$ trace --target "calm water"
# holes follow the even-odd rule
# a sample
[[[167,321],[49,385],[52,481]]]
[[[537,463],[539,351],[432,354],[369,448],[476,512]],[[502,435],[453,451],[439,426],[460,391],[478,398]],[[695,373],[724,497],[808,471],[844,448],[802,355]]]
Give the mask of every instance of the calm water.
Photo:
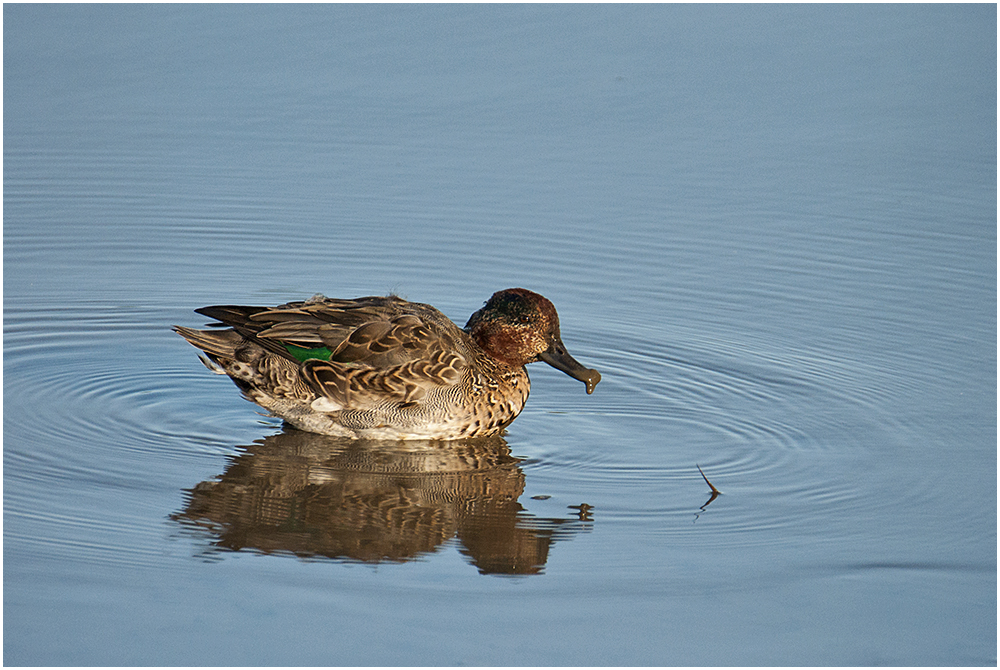
[[[4,664],[300,665],[995,664],[997,659],[996,6],[307,6],[4,6]],[[391,291],[438,307],[461,324],[495,289],[531,287],[556,303],[568,349],[605,378],[595,392],[545,366],[532,366],[533,397],[502,440],[450,444],[355,444],[297,433],[256,412],[228,380],[208,374],[170,324],[201,325],[196,307],[218,303],[275,304],[320,292],[344,298]],[[723,494],[712,499],[698,465]]]

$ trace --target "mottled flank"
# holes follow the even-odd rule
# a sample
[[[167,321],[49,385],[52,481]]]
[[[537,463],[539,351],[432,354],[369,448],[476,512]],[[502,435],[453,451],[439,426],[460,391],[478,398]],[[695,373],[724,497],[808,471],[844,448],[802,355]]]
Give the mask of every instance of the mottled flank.
[[[518,288],[496,292],[462,329],[430,305],[408,302],[396,296],[335,299],[319,296],[274,307],[212,306],[195,311],[218,321],[214,330],[196,330],[175,325],[174,330],[204,352],[207,367],[229,375],[247,398],[300,429],[320,434],[375,439],[451,439],[497,435],[521,412],[531,388],[524,365],[541,360],[585,383],[589,395],[600,380],[600,374],[579,364],[566,350],[560,338],[558,316],[552,303],[539,294]]]

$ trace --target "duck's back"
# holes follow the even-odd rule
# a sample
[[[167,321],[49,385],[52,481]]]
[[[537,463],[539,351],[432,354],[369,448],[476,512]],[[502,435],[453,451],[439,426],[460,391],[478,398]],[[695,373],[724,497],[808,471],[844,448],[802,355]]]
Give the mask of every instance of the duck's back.
[[[425,304],[408,302],[396,296],[372,296],[354,299],[334,299],[318,295],[306,301],[291,302],[276,307],[216,306],[201,308],[196,311],[234,329],[237,333],[276,354],[298,360],[321,359],[344,363],[365,363],[377,368],[395,366],[419,359],[431,352],[447,350],[469,355],[469,338],[461,329],[436,308]]]

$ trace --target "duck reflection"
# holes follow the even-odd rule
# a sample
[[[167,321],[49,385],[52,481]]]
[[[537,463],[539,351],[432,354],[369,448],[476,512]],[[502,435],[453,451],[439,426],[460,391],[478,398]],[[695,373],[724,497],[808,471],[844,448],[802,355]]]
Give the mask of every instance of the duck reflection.
[[[368,442],[328,437],[290,429],[242,448],[219,478],[201,483],[189,490],[186,508],[170,517],[183,525],[201,529],[211,537],[209,553],[249,549],[265,553],[289,552],[302,558],[330,558],[370,563],[410,561],[433,552],[454,537],[461,552],[484,574],[535,574],[542,571],[552,544],[591,527],[590,513],[572,512],[565,518],[539,518],[528,514],[518,501],[524,489],[525,475],[502,437],[443,442]]]

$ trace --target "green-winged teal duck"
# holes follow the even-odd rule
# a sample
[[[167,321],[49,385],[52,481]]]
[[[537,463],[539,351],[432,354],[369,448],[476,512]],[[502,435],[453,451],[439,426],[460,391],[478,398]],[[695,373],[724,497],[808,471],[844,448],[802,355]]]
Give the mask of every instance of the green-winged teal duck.
[[[214,330],[198,330],[177,326],[173,329],[206,354],[201,360],[214,372],[229,375],[246,398],[300,429],[320,434],[375,439],[450,439],[497,435],[519,415],[529,394],[529,379],[524,366],[535,361],[545,362],[586,384],[588,395],[602,378],[596,370],[585,368],[568,353],[561,340],[557,313],[549,299],[520,287],[496,292],[462,329],[431,305],[409,302],[395,296],[336,299],[319,296],[274,307],[212,306],[195,311],[218,321]]]

